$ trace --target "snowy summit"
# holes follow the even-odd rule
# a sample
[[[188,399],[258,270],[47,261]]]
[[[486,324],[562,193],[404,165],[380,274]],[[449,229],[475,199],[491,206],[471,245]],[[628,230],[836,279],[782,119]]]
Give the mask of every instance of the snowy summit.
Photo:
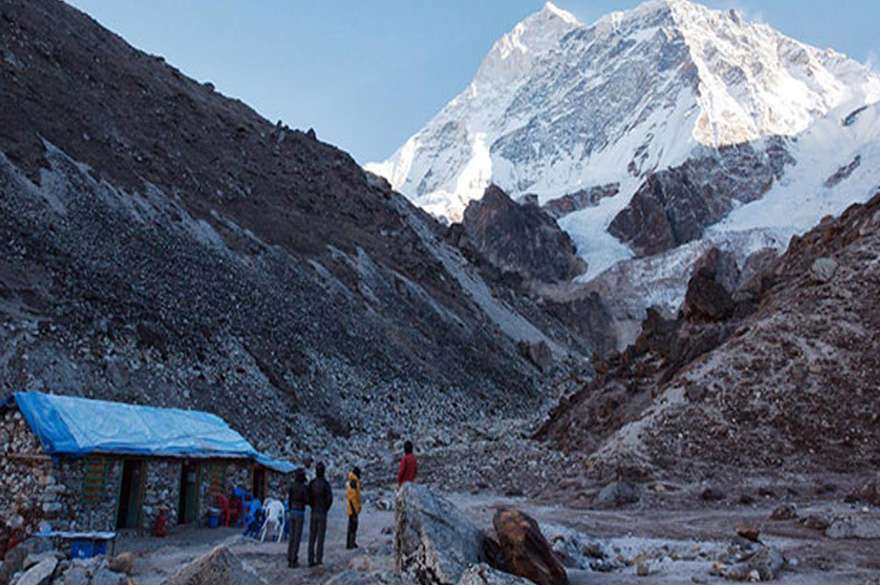
[[[578,243],[592,275],[634,252],[606,230],[649,176],[734,145],[749,145],[761,153],[769,140],[783,140],[784,148],[796,161],[801,151],[812,149],[809,136],[827,118],[839,151],[858,150],[866,140],[876,140],[876,132],[856,131],[840,123],[841,116],[880,100],[880,78],[864,65],[830,49],[821,50],[793,40],[764,24],[751,22],[735,11],[717,11],[683,0],[651,0],[627,12],[614,12],[587,26],[551,3],[521,22],[494,44],[471,83],[385,162],[366,165],[369,170],[388,178],[394,188],[434,215],[458,222],[468,202],[480,196],[491,181],[515,197],[535,193],[542,203],[592,187],[617,184],[618,194],[559,220]],[[812,170],[804,189],[819,189],[830,173],[850,161],[835,158]]]

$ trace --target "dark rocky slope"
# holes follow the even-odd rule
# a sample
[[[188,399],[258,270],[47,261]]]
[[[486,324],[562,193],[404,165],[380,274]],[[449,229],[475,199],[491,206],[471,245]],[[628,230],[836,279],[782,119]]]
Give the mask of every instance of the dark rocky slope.
[[[335,436],[362,440],[449,426],[486,415],[526,411],[539,400],[539,371],[518,351],[518,343],[545,343],[558,355],[583,342],[526,297],[505,303],[456,250],[442,241],[440,226],[381,183],[367,176],[349,156],[305,133],[267,122],[247,106],[186,77],[158,57],[142,54],[83,14],[56,0],[1,0],[0,15],[0,232],[4,245],[0,273],[0,390],[37,389],[154,404],[205,409],[221,414],[262,448],[290,454],[321,448]]]
[[[866,205],[854,205],[839,218],[826,220],[803,237],[794,239],[786,253],[732,292],[725,287],[724,264],[719,254],[697,271],[690,282],[686,302],[678,318],[670,321],[650,312],[638,341],[624,352],[596,365],[599,377],[558,407],[536,436],[566,451],[592,453],[590,468],[601,475],[670,473],[711,477],[723,472],[742,473],[759,470],[858,471],[880,464],[880,344],[880,311],[876,299],[880,298],[880,192]]]
[[[499,269],[505,272],[514,272],[526,280],[548,283],[567,282],[586,271],[586,266],[583,260],[577,256],[575,247],[570,237],[562,230],[551,216],[534,203],[519,204],[511,199],[504,191],[494,185],[489,185],[481,199],[470,202],[464,213],[462,229],[470,245]]]

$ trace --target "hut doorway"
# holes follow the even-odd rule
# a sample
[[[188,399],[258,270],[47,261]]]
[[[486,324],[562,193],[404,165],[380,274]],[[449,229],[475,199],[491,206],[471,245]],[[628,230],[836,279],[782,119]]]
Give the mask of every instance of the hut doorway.
[[[266,480],[267,480],[265,471],[262,467],[256,466],[253,471],[253,479],[252,492],[255,498],[259,499],[261,502],[265,502],[266,490]]]
[[[124,460],[117,517],[117,529],[133,529],[140,528],[142,516],[142,505],[144,481],[144,462],[139,460]]]
[[[192,523],[198,519],[198,464],[191,462],[184,462],[181,467],[180,497],[179,501],[178,522],[182,524]]]

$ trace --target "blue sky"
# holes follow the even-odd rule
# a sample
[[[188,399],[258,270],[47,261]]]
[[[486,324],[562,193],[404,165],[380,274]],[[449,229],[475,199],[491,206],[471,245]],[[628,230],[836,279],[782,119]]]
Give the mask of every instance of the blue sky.
[[[271,121],[282,120],[291,127],[316,129],[319,138],[347,150],[361,163],[385,158],[467,85],[492,43],[527,15],[541,9],[543,0],[258,0],[67,0],[140,49],[159,55],[198,81],[212,81],[223,94],[242,99]],[[871,61],[876,68],[880,51],[880,0],[708,0],[702,3],[719,8],[736,8],[750,18],[761,20],[797,39],[821,47],[833,47],[861,61]],[[555,4],[574,13],[582,22],[591,22],[610,11],[637,6],[638,0],[558,0]]]

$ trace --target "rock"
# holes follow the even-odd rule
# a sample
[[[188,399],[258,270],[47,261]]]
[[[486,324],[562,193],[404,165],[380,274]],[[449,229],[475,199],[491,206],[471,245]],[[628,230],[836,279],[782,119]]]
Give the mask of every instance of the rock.
[[[833,539],[880,539],[880,518],[874,518],[854,515],[842,518],[838,518],[832,521],[825,531],[826,536]]]
[[[598,507],[609,508],[614,508],[638,502],[640,499],[640,495],[638,487],[628,482],[618,481],[606,485],[599,493],[596,497],[595,503]]]
[[[89,585],[89,575],[85,567],[79,566],[73,566],[65,572],[63,580],[63,585]]]
[[[821,257],[814,261],[811,267],[811,274],[815,280],[821,283],[827,283],[833,278],[838,268],[838,263],[830,257]]]
[[[879,474],[871,480],[870,480],[855,492],[855,497],[859,500],[880,508],[880,474]]]
[[[182,567],[174,575],[163,581],[163,585],[265,585],[267,584],[227,548],[221,545],[201,557]]]
[[[767,546],[763,548],[749,558],[721,572],[725,579],[737,581],[769,581],[778,578],[784,566],[785,561],[783,555],[777,548]]]
[[[774,521],[784,521],[797,519],[798,516],[797,509],[794,505],[786,504],[787,505],[782,505],[773,510],[769,518]]]
[[[636,575],[640,577],[646,577],[651,575],[651,571],[649,566],[646,562],[642,562],[637,565],[636,571]]]
[[[725,499],[726,495],[720,490],[716,488],[708,487],[702,491],[700,496],[702,500],[707,501],[721,501]]]
[[[94,573],[91,580],[91,585],[126,585],[128,582],[128,578],[125,574],[112,571],[106,566],[102,565],[97,568]]]
[[[741,523],[736,526],[736,534],[741,537],[752,542],[759,542],[760,530],[753,525],[746,523]]]
[[[500,271],[516,273],[526,280],[548,283],[567,282],[586,271],[586,263],[576,254],[576,248],[568,233],[561,229],[553,217],[535,205],[521,205],[512,200],[504,191],[494,185],[489,185],[482,198],[471,201],[464,212],[462,224],[467,240],[480,254]]]
[[[53,555],[41,561],[26,571],[17,581],[17,585],[47,585],[50,581],[55,570],[58,564],[58,560]]]
[[[123,573],[130,576],[133,572],[134,562],[134,557],[132,553],[128,552],[124,552],[118,555],[117,555],[110,560],[109,565],[110,570],[119,573]]]
[[[685,300],[681,310],[685,319],[692,322],[715,322],[725,320],[731,316],[735,308],[735,304],[730,293],[717,278],[717,265],[699,267],[688,283]],[[715,264],[721,263],[716,259]]]
[[[755,502],[755,498],[749,494],[742,494],[737,501],[741,505],[751,505]]]
[[[802,518],[800,521],[803,526],[809,529],[825,531],[830,525],[830,521],[827,519],[821,516],[813,514]]]
[[[496,570],[484,563],[470,566],[463,574],[458,585],[531,585],[531,582],[523,578]]]
[[[531,343],[524,340],[517,343],[517,348],[521,355],[527,359],[541,371],[546,372],[554,365],[554,359],[552,351],[547,343],[542,340],[536,343]]]
[[[49,558],[54,558],[59,561],[63,559],[65,555],[53,550],[39,553],[32,553],[27,556],[22,564],[22,570],[27,570],[33,566]]]
[[[492,519],[502,554],[505,560],[505,568],[515,575],[526,578],[539,585],[566,585],[568,581],[567,573],[544,536],[535,520],[521,511],[511,508],[500,508]]]
[[[27,542],[24,542],[6,552],[3,565],[0,569],[0,583],[9,583],[13,575],[14,575],[22,570],[26,559],[31,552]]]
[[[453,585],[457,583],[468,566],[482,561],[482,535],[479,529],[449,501],[435,494],[424,485],[407,482],[398,493],[395,516],[395,567],[398,572],[410,574],[422,585]]]

